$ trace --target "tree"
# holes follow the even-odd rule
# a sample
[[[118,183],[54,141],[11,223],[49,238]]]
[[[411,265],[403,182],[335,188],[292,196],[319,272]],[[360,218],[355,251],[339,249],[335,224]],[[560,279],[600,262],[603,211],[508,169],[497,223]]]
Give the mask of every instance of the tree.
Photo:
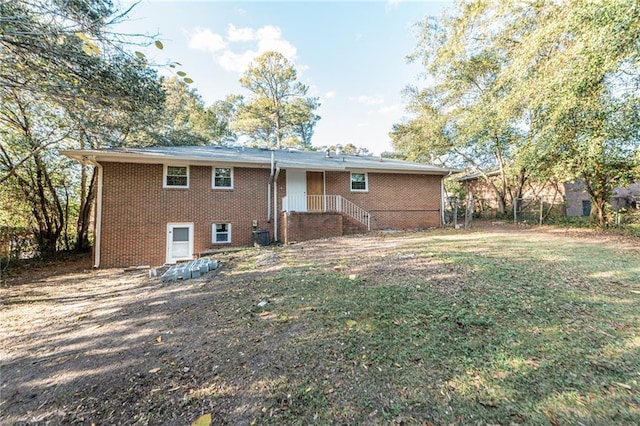
[[[394,125],[390,135],[395,149],[400,150],[411,160],[435,162],[438,157],[446,157],[447,162],[454,166],[469,168],[480,173],[496,194],[500,213],[504,214],[513,196],[512,187],[509,182],[512,171],[509,167],[516,153],[517,140],[520,136],[516,129],[517,122],[499,107],[499,98],[507,91],[497,81],[502,65],[502,60],[497,53],[490,50],[465,51],[469,46],[452,49],[446,43],[441,45],[426,44],[421,52],[430,73],[437,77],[437,84],[425,89],[412,87],[405,89],[410,101],[408,109],[413,115],[413,119]],[[498,183],[489,178],[489,173],[497,169],[500,173]]]
[[[92,149],[107,147],[132,146],[144,146],[154,143],[152,136],[154,127],[161,121],[164,109],[165,95],[155,70],[144,66],[139,59],[121,56],[116,60],[102,63],[99,75],[109,84],[96,88],[96,93],[100,93],[109,100],[98,103],[91,103],[80,100],[62,103],[63,113],[68,115],[75,129],[64,144],[69,148]],[[91,210],[95,196],[96,172],[90,165],[73,163],[69,165],[72,172],[80,168],[75,194],[78,204],[78,212],[76,224],[76,250],[82,252],[90,248],[89,231]]]
[[[0,168],[12,171],[5,183],[7,189],[16,197],[27,201],[34,221],[30,221],[39,251],[43,256],[49,256],[56,252],[57,242],[66,226],[65,208],[60,192],[64,187],[65,174],[59,172],[60,164],[51,147],[68,137],[69,133],[55,109],[28,94],[24,94],[13,92],[13,98],[3,97],[3,107],[0,114],[2,141],[0,148]],[[16,159],[21,163],[19,167],[15,167]]]
[[[413,60],[422,60],[426,73],[434,78],[435,83],[424,89],[409,90],[411,119],[395,126],[391,136],[399,149],[419,155],[431,152],[438,156],[449,156],[481,172],[494,168],[500,171],[501,179],[495,190],[504,203],[520,194],[524,183],[530,178],[583,179],[592,198],[594,217],[601,226],[606,222],[605,208],[614,187],[628,180],[634,167],[633,154],[638,146],[638,115],[639,77],[638,66],[640,7],[634,0],[572,2],[503,0],[499,2],[459,1],[456,16],[421,22],[421,38]]]
[[[208,125],[207,129],[210,142],[214,144],[222,145],[236,142],[238,138],[237,134],[231,128],[232,124],[236,119],[239,109],[243,102],[243,97],[240,95],[227,95],[224,99],[215,102],[205,110]]]
[[[318,98],[295,98],[288,106],[288,115],[290,115],[291,129],[291,136],[296,139],[298,145],[306,149],[311,149],[312,145],[312,138],[315,130],[315,126],[321,117],[314,113],[320,105]]]
[[[310,146],[314,127],[320,117],[313,112],[319,107],[318,98],[305,98],[308,88],[297,80],[297,71],[283,55],[277,52],[266,52],[253,61],[239,82],[254,95],[247,104],[241,105],[232,127],[254,141],[259,141],[278,148],[282,147],[285,138],[299,137],[299,143],[303,146]]]
[[[640,19],[640,7],[636,1],[589,1],[557,5],[550,3],[530,13],[540,23],[537,31],[524,33],[518,46],[520,58],[506,70],[505,77],[516,81],[517,102],[522,103],[523,99],[540,113],[539,122],[542,136],[538,145],[547,158],[556,158],[556,166],[564,177],[583,179],[592,200],[592,217],[602,227],[607,221],[606,208],[615,187],[626,183],[633,177],[634,155],[640,143],[640,123],[638,116],[640,71],[638,57],[640,49],[640,34],[638,30]],[[509,26],[508,31],[515,34],[522,32]]]
[[[69,222],[77,216],[77,248],[84,249],[88,246],[88,233],[89,214],[94,192],[95,172],[88,166],[76,164],[57,155],[58,148],[92,148],[121,145],[152,122],[164,99],[156,73],[145,65],[144,60],[124,51],[118,35],[106,31],[107,27],[122,17],[108,0],[92,0],[76,2],[60,2],[52,0],[14,1],[0,0],[0,102],[0,180],[5,188],[26,201],[33,217],[25,222],[31,223],[42,255],[54,253],[62,236],[67,249],[70,245]]]
[[[168,146],[174,146],[204,145],[209,143],[209,128],[213,127],[212,117],[206,113],[203,100],[195,89],[191,89],[182,81],[174,77],[169,79],[162,79],[162,88],[166,96],[156,123],[151,128],[149,132],[151,139],[149,143],[153,145]]]

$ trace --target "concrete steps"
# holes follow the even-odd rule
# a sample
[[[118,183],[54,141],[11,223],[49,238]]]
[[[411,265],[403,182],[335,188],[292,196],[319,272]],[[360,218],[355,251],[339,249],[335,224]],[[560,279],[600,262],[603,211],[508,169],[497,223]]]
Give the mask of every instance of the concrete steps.
[[[201,258],[184,263],[173,265],[160,277],[162,283],[177,282],[179,278],[184,281],[193,278],[198,278],[210,271],[217,269],[218,265],[217,260],[206,258]]]

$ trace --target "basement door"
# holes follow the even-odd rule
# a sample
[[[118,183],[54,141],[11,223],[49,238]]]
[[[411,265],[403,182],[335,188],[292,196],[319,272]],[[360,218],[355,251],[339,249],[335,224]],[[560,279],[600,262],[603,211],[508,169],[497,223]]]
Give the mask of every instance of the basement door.
[[[166,263],[171,264],[181,260],[189,260],[193,258],[193,231],[194,227],[193,223],[167,223],[167,235],[166,239],[167,243],[166,256]]]

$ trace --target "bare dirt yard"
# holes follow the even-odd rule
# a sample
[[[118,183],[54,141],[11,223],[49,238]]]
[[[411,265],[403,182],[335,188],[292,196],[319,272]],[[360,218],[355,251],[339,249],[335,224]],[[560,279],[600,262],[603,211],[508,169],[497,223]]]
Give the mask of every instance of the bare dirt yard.
[[[190,425],[198,418],[218,424],[613,424],[640,424],[640,243],[637,239],[550,228],[493,227],[473,230],[379,233],[308,242],[282,247],[251,248],[216,255],[221,268],[196,279],[164,285],[147,271],[93,270],[83,263],[28,271],[6,280],[0,292],[1,373],[0,424]]]

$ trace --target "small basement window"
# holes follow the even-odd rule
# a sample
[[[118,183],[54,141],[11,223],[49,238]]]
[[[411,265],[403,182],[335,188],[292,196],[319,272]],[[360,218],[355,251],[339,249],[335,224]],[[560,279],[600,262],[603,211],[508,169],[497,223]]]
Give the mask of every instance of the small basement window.
[[[189,188],[189,166],[180,166],[164,165],[163,188]]]
[[[227,168],[213,167],[213,188],[222,188],[229,189],[233,188],[233,168]]]
[[[368,190],[367,173],[351,173],[351,191],[355,191],[364,192]]]
[[[226,224],[213,224],[212,229],[213,238],[212,239],[212,243],[216,244],[223,243],[231,243],[231,224]]]

